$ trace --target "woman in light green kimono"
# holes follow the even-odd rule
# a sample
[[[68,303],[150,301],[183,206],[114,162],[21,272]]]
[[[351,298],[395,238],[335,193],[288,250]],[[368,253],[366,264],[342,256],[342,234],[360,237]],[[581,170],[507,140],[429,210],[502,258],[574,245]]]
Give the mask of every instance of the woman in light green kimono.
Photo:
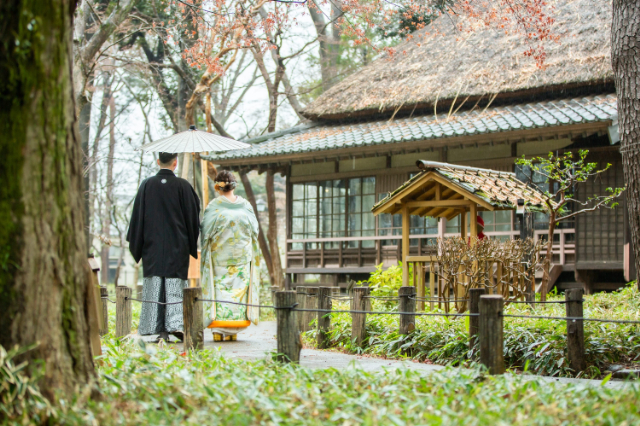
[[[231,172],[223,171],[216,176],[215,190],[220,195],[211,201],[205,210],[202,225],[201,276],[204,299],[227,301],[259,305],[259,282],[253,275],[260,262],[258,247],[258,223],[252,207],[248,201],[234,194],[236,180]],[[215,341],[236,340],[236,334],[248,327],[251,322],[258,325],[259,308],[225,303],[203,302],[205,323],[212,329]]]

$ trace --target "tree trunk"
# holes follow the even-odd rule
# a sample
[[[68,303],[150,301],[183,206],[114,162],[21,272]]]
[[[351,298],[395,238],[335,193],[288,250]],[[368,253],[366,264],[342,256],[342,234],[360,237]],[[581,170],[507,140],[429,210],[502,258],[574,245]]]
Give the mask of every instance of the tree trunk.
[[[264,234],[257,207],[255,196],[250,182],[245,172],[241,171],[240,175],[247,197],[253,208],[257,218],[259,227],[259,233],[258,237],[260,248],[262,252],[264,260],[268,270],[271,286],[276,286],[273,266],[271,254]]]
[[[550,267],[553,256],[552,249],[553,251],[553,238],[555,230],[556,224],[556,218],[555,213],[551,212],[549,216],[549,221],[548,238],[545,258],[543,262],[543,274],[540,291],[541,295],[541,301],[546,301],[546,299],[548,288],[548,284],[550,280]]]
[[[107,175],[105,185],[105,200],[104,204],[105,208],[103,213],[101,234],[108,238],[111,238],[110,228],[111,230],[111,217],[113,201],[113,170],[116,140],[115,135],[115,118],[116,114],[115,99],[112,94],[109,100],[109,114],[110,118],[109,125],[109,149],[107,159]],[[101,266],[102,282],[105,286],[108,282],[109,274],[109,245],[103,244],[101,250]]]
[[[277,238],[277,208],[274,187],[274,172],[272,168],[267,171],[266,184],[268,211],[269,223],[267,236],[272,260],[274,275],[274,285],[279,287],[280,289],[284,289],[284,275],[282,267],[280,255]]]
[[[611,43],[612,47],[612,63],[617,94],[619,132],[621,140],[621,148],[623,167],[626,185],[626,196],[629,215],[632,243],[635,254],[636,271],[640,271],[640,204],[640,73],[638,52],[640,51],[640,5],[637,1],[623,0],[614,0]],[[637,280],[638,289],[640,289],[640,280]]]
[[[98,124],[96,128],[94,140],[89,161],[90,172],[88,172],[89,180],[89,213],[87,217],[87,227],[91,233],[95,231],[93,228],[93,224],[96,194],[98,190],[98,172],[97,164],[101,135],[106,123],[106,119],[108,112],[108,108],[111,97],[111,84],[113,80],[108,72],[103,72],[103,91]],[[90,236],[91,240],[94,237]]]
[[[42,391],[55,402],[57,394],[66,399],[75,391],[86,391],[95,376],[89,340],[87,314],[87,297],[90,271],[88,266],[84,228],[84,209],[82,187],[82,162],[81,141],[76,120],[72,83],[71,32],[75,2],[67,0],[0,1],[0,64],[0,102],[4,107],[0,109],[0,149],[4,163],[0,170],[0,320],[0,344],[6,347],[36,345],[20,358],[25,361],[43,360],[45,374],[40,383]]]
[[[80,111],[79,116],[79,127],[83,157],[83,169],[84,173],[83,182],[83,191],[84,205],[85,223],[89,224],[90,218],[90,209],[91,209],[89,196],[90,188],[89,175],[87,170],[89,163],[89,159],[88,155],[89,149],[90,125],[91,121],[91,111],[92,107],[91,100],[91,95],[89,91],[86,96],[79,96],[79,107]],[[91,239],[90,228],[88,225],[85,229],[85,237],[87,245],[87,253],[91,252]]]

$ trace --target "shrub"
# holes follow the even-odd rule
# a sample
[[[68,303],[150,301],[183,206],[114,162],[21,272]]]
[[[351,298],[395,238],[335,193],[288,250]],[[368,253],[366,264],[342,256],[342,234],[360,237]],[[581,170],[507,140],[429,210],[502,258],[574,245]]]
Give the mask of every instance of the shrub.
[[[37,382],[42,376],[42,365],[32,366],[30,374],[26,374],[28,366],[26,362],[15,364],[15,358],[31,349],[31,347],[6,351],[0,344],[0,418],[6,419],[8,424],[43,424],[56,415],[48,400],[43,397],[37,386]]]
[[[477,356],[478,347],[469,347],[468,330],[468,319],[463,318],[416,316],[416,329],[408,335],[398,335],[398,315],[372,315],[367,318],[367,338],[361,347],[351,342],[351,316],[344,314],[333,314],[330,337],[333,346],[347,352],[391,358],[409,358],[446,365],[472,366]],[[566,322],[557,320],[504,318],[504,356],[507,367],[516,370],[526,369],[537,374],[569,377],[577,375],[569,368],[566,345]],[[577,376],[599,377],[610,363],[631,362],[640,360],[640,329],[639,325],[585,322],[585,350],[588,368]],[[617,292],[585,296],[585,317],[611,319],[640,320],[640,295],[634,287],[629,286]],[[523,304],[510,304],[505,307],[505,313],[522,315],[565,316],[564,304],[540,305],[533,309]],[[384,310],[383,303],[374,300],[373,310]],[[549,299],[563,300],[562,296]]]

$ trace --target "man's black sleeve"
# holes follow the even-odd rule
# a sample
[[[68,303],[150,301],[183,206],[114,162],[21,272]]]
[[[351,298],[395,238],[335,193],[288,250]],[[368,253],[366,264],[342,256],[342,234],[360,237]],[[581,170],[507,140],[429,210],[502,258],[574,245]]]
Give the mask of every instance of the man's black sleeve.
[[[189,238],[189,251],[191,256],[197,259],[198,257],[198,238],[200,230],[200,221],[199,217],[200,211],[200,200],[192,186],[187,181],[183,188],[183,199],[181,204]]]
[[[136,263],[141,260],[144,243],[144,195],[146,183],[146,180],[142,182],[135,199],[126,240],[129,242],[129,249]]]

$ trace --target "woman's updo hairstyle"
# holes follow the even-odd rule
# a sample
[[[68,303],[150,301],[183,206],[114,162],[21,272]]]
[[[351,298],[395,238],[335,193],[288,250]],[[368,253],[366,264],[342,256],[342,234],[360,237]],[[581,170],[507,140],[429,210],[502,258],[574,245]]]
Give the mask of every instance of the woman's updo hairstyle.
[[[216,188],[223,192],[229,192],[236,188],[237,182],[235,177],[230,171],[224,170],[217,174],[215,180],[215,188]]]

